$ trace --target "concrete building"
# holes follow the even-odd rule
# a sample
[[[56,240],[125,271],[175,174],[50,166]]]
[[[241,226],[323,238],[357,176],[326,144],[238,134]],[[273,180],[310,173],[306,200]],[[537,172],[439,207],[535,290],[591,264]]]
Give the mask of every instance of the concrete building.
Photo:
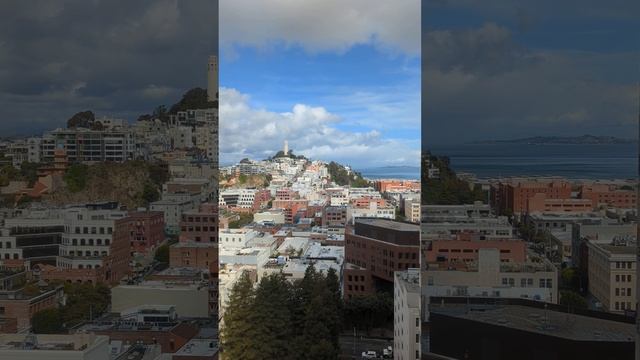
[[[170,305],[174,306],[179,317],[194,318],[205,318],[209,316],[209,291],[208,286],[204,285],[199,281],[195,281],[191,284],[179,282],[161,281],[146,281],[139,284],[131,285],[119,285],[111,289],[112,299],[112,312],[119,313],[138,306],[147,305]]]
[[[111,360],[108,345],[110,339],[106,336],[102,336],[93,334],[80,334],[66,335],[0,334],[0,359],[23,360]]]
[[[421,208],[420,199],[414,199],[410,198],[404,200],[404,215],[407,220],[413,223],[421,223]]]
[[[425,321],[429,319],[428,306],[432,297],[446,296],[508,298],[523,298],[552,303],[558,303],[558,275],[557,270],[547,259],[532,255],[523,263],[500,262],[500,250],[493,248],[481,248],[477,254],[477,262],[462,264],[455,266],[449,263],[429,263],[426,270],[422,275],[422,292],[425,303],[423,317]]]
[[[421,302],[420,279],[420,273],[419,269],[407,269],[409,270],[395,272],[394,277],[394,339],[393,354],[395,360],[421,359],[421,313],[420,306]]]
[[[588,262],[588,284],[589,293],[593,295],[600,303],[605,310],[612,312],[618,312],[631,311],[635,310],[636,298],[636,244],[622,241],[605,244],[590,242],[587,243],[589,253]]]
[[[248,241],[256,237],[261,236],[265,236],[251,229],[243,228],[241,229],[223,229],[219,231],[219,243],[221,247],[230,248],[242,248],[246,247]]]
[[[357,218],[379,218],[388,219],[392,220],[395,219],[395,207],[391,206],[378,206],[378,202],[370,202],[368,207],[363,207],[347,206],[347,223],[353,224]]]
[[[429,326],[429,348],[431,352],[457,359],[505,360],[516,359],[530,360],[545,359],[582,359],[586,360],[617,359],[634,359],[634,324],[621,317],[605,316],[600,312],[586,311],[578,314],[569,312],[564,307],[523,300],[505,300],[498,304],[486,299],[437,298],[431,305],[431,318]]]
[[[285,213],[282,209],[278,210],[267,210],[255,213],[254,216],[254,222],[259,223],[267,224],[280,225],[285,224],[286,220],[285,219]]]
[[[112,162],[122,162],[135,159],[136,151],[135,134],[127,127],[119,127],[101,130],[92,130],[84,128],[57,129],[43,135],[41,148],[42,150],[41,161],[46,162],[53,162],[56,149],[64,149],[69,161],[70,162],[93,163],[109,161]]]

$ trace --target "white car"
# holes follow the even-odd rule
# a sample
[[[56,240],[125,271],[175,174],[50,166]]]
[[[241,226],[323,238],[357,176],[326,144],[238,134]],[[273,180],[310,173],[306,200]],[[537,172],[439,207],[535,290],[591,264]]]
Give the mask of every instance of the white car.
[[[374,351],[369,351],[365,352],[362,352],[362,358],[365,359],[373,359],[377,358],[377,353]]]

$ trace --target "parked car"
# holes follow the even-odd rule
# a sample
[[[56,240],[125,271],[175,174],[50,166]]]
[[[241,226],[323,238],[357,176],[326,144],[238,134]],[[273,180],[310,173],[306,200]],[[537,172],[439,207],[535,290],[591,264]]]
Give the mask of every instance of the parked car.
[[[367,352],[362,352],[362,359],[376,359],[377,357],[377,353],[374,351],[365,351]]]

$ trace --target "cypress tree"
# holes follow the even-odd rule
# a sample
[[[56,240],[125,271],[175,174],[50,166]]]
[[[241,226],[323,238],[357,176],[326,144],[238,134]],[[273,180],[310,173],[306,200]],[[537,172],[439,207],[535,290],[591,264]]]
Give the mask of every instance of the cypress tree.
[[[252,324],[250,323],[251,313],[255,299],[255,293],[252,282],[249,276],[248,272],[243,272],[238,280],[231,289],[227,306],[223,318],[224,323],[221,331],[222,351],[223,358],[228,359],[248,359],[247,354],[248,342],[252,340],[246,337],[250,331]]]

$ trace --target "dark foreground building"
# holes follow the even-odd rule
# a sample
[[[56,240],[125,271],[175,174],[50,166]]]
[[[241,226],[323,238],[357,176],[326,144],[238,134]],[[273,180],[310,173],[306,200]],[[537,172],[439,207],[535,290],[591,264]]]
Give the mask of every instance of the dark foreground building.
[[[558,360],[562,359],[599,360],[621,360],[634,358],[634,325],[626,321],[599,318],[552,310],[538,306],[514,305],[453,304],[435,303],[430,307],[430,352],[460,359],[484,360],[531,359]]]

